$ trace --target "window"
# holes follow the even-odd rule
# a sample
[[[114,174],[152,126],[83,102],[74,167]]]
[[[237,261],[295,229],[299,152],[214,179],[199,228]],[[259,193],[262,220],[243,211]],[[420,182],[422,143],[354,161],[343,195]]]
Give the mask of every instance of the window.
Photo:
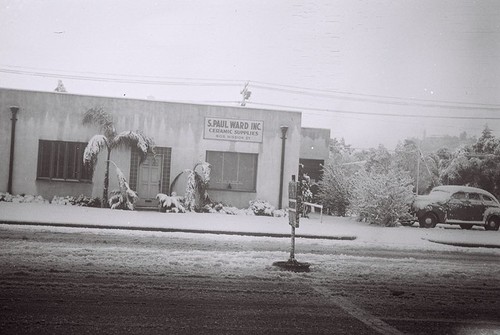
[[[453,199],[457,199],[461,200],[466,198],[466,194],[463,192],[458,192],[452,195],[452,197]]]
[[[486,195],[483,194],[482,196],[484,201],[490,202],[494,202],[494,200],[490,197]]]
[[[469,193],[469,197],[468,195],[469,200],[474,200],[481,201],[480,195],[477,193]]]
[[[256,192],[257,160],[258,162],[258,154],[227,152],[207,151],[207,162],[211,164],[211,174],[209,186],[212,189],[227,190]]]
[[[61,180],[74,181],[92,181],[92,169],[83,165],[83,153],[87,143],[77,142],[51,141],[43,140],[39,140],[37,179]]]

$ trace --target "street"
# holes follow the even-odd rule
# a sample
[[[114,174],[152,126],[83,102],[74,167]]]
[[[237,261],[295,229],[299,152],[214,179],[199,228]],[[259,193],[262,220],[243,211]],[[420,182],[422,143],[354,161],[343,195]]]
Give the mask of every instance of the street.
[[[297,260],[311,263],[311,273],[291,273],[272,266],[273,261],[287,260],[290,240],[281,238],[252,237],[69,228],[0,225],[0,334],[68,334],[107,333],[246,334],[494,334],[500,333],[500,269],[497,253],[478,252],[469,248],[458,248],[440,253],[415,250],[392,250],[388,248],[362,248],[353,241],[330,241],[297,239]]]

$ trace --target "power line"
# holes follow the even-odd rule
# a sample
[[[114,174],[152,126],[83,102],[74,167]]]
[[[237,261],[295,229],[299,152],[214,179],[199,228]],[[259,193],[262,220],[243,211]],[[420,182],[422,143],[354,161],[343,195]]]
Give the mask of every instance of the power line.
[[[232,83],[236,85],[240,85],[243,80],[225,79],[196,78],[188,77],[175,77],[157,76],[143,75],[123,74],[104,72],[80,71],[69,71],[57,69],[42,69],[31,67],[27,67],[4,65],[0,64],[0,68],[3,67],[21,69],[28,70],[26,69],[33,70],[36,72],[40,71],[47,72],[62,72],[82,74],[90,75],[108,76],[121,77],[144,78],[149,78],[167,80],[175,80],[194,81],[221,82]]]
[[[254,87],[297,94],[328,98],[358,101],[364,101],[380,103],[386,103],[402,105],[411,105],[411,104],[429,107],[462,108],[470,109],[470,108],[490,110],[500,110],[500,105],[496,104],[492,104],[474,103],[454,101],[422,99],[412,98],[404,98],[392,96],[368,94],[350,92],[346,91],[332,90],[314,89],[303,87],[255,81],[251,81]],[[400,100],[391,102],[375,100],[369,98],[387,99]],[[341,94],[355,97],[342,97],[334,96],[334,94]]]
[[[303,87],[256,81],[251,81],[252,85],[257,88],[268,90],[315,97],[319,97],[331,99],[374,103],[386,105],[413,106],[436,108],[466,110],[471,110],[500,111],[500,105],[449,101],[443,101],[420,99],[358,93],[343,91],[315,89]],[[16,69],[0,68],[0,72],[19,75],[33,76],[104,82],[153,85],[191,86],[210,87],[236,86],[240,87],[242,80],[214,79],[206,79],[182,77],[169,77],[138,75],[124,75],[108,73],[86,72],[71,71],[78,74],[74,74],[54,73],[49,71],[69,72],[61,70],[39,70],[35,68],[12,66],[6,66]],[[428,118],[445,119],[464,119],[495,120],[498,118],[490,117],[485,117],[423,116]],[[387,116],[406,117],[404,115],[385,113],[344,112],[340,111],[334,111],[338,113],[343,113],[367,115],[380,115]],[[308,109],[298,107],[267,104],[268,106],[272,106],[299,109]],[[313,109],[309,108],[309,110],[314,110],[329,111],[324,109]],[[422,117],[409,114],[407,117]],[[243,82],[250,83],[248,80]]]
[[[286,88],[265,86],[257,83],[252,85],[255,87],[268,90],[317,97],[339,100],[345,100],[363,102],[368,102],[385,105],[412,106],[416,106],[434,108],[454,109],[463,110],[471,110],[469,109],[480,110],[495,111],[500,110],[500,105],[478,104],[474,103],[431,100],[408,98],[402,98],[387,96],[355,93],[339,91],[314,90],[318,92],[307,92],[302,90],[310,90],[312,89],[281,85]],[[331,94],[345,94],[350,96],[336,96]],[[394,99],[392,100],[376,100],[378,99]]]
[[[446,119],[469,120],[500,120],[500,117],[489,117],[467,116],[453,116],[431,115],[405,114],[386,113],[372,112],[374,113],[366,112],[348,111],[329,109],[322,108],[304,107],[289,106],[285,105],[265,103],[251,102],[249,100],[248,104],[267,106],[277,108],[293,109],[313,111],[318,111],[331,113],[344,114],[357,115],[380,116],[392,117],[405,118],[416,118],[439,119]]]
[[[104,82],[122,83],[135,84],[158,85],[192,86],[240,86],[241,82],[236,83],[224,82],[199,82],[191,81],[193,82],[181,81],[153,80],[135,79],[125,79],[102,77],[87,76],[81,75],[59,74],[47,72],[41,72],[18,70],[12,70],[0,68],[0,72],[12,74],[16,74],[33,76],[69,79],[93,81]]]

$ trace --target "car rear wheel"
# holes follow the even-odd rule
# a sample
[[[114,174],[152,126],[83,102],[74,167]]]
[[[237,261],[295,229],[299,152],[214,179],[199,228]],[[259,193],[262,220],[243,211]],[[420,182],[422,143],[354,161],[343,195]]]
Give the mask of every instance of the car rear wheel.
[[[485,227],[486,230],[497,231],[499,230],[500,224],[500,219],[496,217],[493,217],[488,219],[486,224]]]
[[[421,228],[433,228],[435,227],[437,223],[437,219],[436,215],[430,212],[425,214],[420,218],[419,219],[419,224]]]
[[[469,230],[472,229],[473,225],[471,224],[460,224],[461,229]]]

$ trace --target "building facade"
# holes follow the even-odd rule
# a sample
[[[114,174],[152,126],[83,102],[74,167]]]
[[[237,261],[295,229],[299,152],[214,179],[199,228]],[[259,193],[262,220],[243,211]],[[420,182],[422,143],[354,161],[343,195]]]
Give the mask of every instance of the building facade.
[[[112,115],[117,131],[137,130],[154,139],[156,146],[156,155],[140,162],[139,155],[132,149],[114,149],[110,159],[123,171],[132,189],[136,190],[142,203],[154,203],[155,196],[159,193],[183,195],[186,184],[184,170],[191,169],[199,162],[206,161],[212,165],[209,192],[212,200],[245,209],[251,200],[260,199],[267,201],[277,207],[287,207],[288,183],[292,175],[297,175],[301,148],[301,112],[296,112],[164,102],[158,101],[78,95],[67,93],[0,89],[0,153],[3,159],[0,165],[0,192],[40,195],[49,200],[54,196],[82,195],[102,197],[106,153],[100,153],[93,173],[82,165],[83,151],[88,142],[99,130],[95,127],[82,125],[83,114],[90,108],[102,108]],[[110,177],[110,190],[118,188],[117,180],[111,168]],[[314,130],[307,131],[309,138]],[[172,183],[175,178],[176,182],[172,190]],[[283,167],[281,157],[284,153]]]

